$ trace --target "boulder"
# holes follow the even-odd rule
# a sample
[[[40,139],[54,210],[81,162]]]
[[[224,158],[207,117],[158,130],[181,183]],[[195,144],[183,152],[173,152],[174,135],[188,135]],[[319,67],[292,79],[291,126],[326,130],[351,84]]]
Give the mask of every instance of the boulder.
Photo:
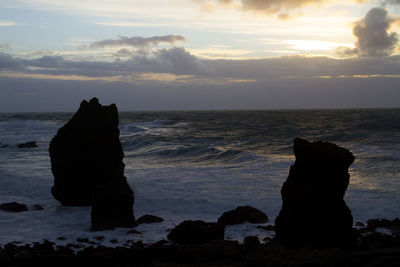
[[[281,194],[283,202],[281,211],[275,221],[276,229],[276,240],[289,246],[306,245],[313,245],[327,247],[343,247],[352,246],[354,241],[352,225],[353,221],[352,215],[343,198],[348,185],[350,176],[347,170],[354,160],[354,156],[351,152],[332,143],[318,141],[312,143],[300,138],[295,138],[294,143],[295,164],[290,167],[289,175],[282,187]]]
[[[82,101],[78,110],[70,120],[59,129],[55,137],[51,140],[49,148],[54,184],[52,188],[52,194],[61,204],[69,206],[85,206],[92,205],[92,230],[111,229],[115,227],[130,227],[136,225],[133,210],[134,195],[124,175],[124,166],[123,159],[124,155],[119,137],[119,123],[117,107],[113,104],[109,106],[103,106],[94,98],[88,101]]]
[[[171,231],[167,236],[170,240],[180,244],[193,244],[206,243],[215,240],[224,240],[224,228],[222,225],[215,223],[208,223],[200,220],[194,221],[187,220],[181,223],[173,229]]]
[[[257,223],[264,223],[268,221],[268,219],[267,215],[263,212],[255,208],[248,206],[240,206],[242,207],[238,207],[234,210],[231,210],[226,212],[218,219],[218,223],[224,225],[224,226],[229,225],[240,224],[244,222]]]
[[[22,143],[17,145],[15,145],[19,148],[33,148],[38,147],[38,146],[35,141],[29,141],[31,142]]]
[[[162,222],[165,220],[162,218],[157,216],[151,215],[146,214],[146,215],[141,216],[138,220],[137,218],[137,222],[138,224],[153,223]]]
[[[11,212],[17,212],[28,211],[28,209],[27,205],[21,203],[15,202],[8,202],[10,203],[6,203],[0,204],[0,210]]]

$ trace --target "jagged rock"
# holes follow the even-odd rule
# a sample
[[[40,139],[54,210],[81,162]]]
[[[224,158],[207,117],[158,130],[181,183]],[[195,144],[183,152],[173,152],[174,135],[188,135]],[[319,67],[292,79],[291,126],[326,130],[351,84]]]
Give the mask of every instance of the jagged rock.
[[[54,184],[52,191],[53,196],[64,205],[73,206],[83,206],[92,205],[92,230],[99,230],[112,229],[116,227],[131,227],[136,225],[133,211],[134,195],[124,175],[123,150],[119,139],[118,118],[118,108],[113,104],[109,106],[102,106],[95,97],[90,102],[82,101],[79,109],[67,124],[59,129],[56,136],[52,139],[49,148]]]
[[[137,218],[137,222],[138,224],[153,223],[162,222],[164,221],[163,218],[157,216],[151,215],[146,215],[148,214],[141,216],[138,220]]]
[[[187,220],[181,223],[173,229],[171,231],[167,236],[170,240],[180,244],[196,244],[209,242],[215,240],[224,240],[224,226],[216,223],[208,223],[200,220],[194,221]]]
[[[21,203],[15,202],[8,202],[10,203],[6,203],[0,204],[0,210],[11,212],[17,212],[28,211],[28,209],[27,205]]]
[[[38,147],[38,146],[35,141],[29,141],[31,142],[22,143],[17,145],[15,145],[19,148],[33,148]]]
[[[255,208],[248,206],[240,206],[242,207],[238,207],[234,210],[231,210],[223,213],[223,215],[218,219],[218,223],[224,225],[229,225],[240,224],[246,221],[252,223],[264,223],[268,221],[268,219],[267,215],[263,212]]]
[[[32,247],[33,252],[37,254],[38,255],[52,255],[55,251],[54,247],[55,243],[53,242],[51,242],[45,239],[42,243],[37,243],[39,242],[34,243]]]
[[[352,246],[354,240],[352,227],[353,223],[352,215],[343,198],[349,182],[348,168],[354,162],[354,157],[351,152],[332,143],[319,141],[312,143],[298,137],[294,141],[294,153],[296,157],[295,163],[291,166],[288,177],[282,188],[281,192],[283,203],[281,211],[275,222],[276,228],[276,240],[288,245],[312,245],[334,247]]]

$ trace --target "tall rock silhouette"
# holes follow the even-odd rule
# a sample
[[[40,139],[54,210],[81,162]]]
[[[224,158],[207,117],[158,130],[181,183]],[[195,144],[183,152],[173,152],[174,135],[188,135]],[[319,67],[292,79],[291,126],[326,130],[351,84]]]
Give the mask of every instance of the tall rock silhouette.
[[[283,204],[280,213],[275,222],[276,228],[276,240],[289,246],[306,245],[313,245],[327,247],[344,247],[353,245],[353,219],[350,210],[343,199],[348,186],[350,176],[347,170],[354,160],[353,153],[332,143],[318,141],[312,143],[296,137],[293,148],[296,159],[295,163],[290,168],[289,175],[281,190]]]
[[[119,123],[117,107],[113,104],[109,106],[103,106],[94,98],[89,101],[82,101],[78,110],[68,123],[59,129],[55,137],[51,140],[49,148],[52,170],[54,177],[54,185],[51,190],[54,197],[64,205],[71,206],[83,206],[92,205],[92,230],[109,229],[120,226],[127,227],[135,225],[133,210],[134,195],[124,175],[123,151],[119,138]]]

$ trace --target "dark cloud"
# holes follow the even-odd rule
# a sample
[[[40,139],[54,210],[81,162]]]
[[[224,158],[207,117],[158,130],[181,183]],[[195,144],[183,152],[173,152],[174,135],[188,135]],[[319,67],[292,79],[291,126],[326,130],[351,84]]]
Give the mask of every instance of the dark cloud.
[[[176,42],[185,42],[186,38],[181,35],[168,35],[164,36],[142,37],[134,36],[136,37],[128,37],[120,36],[119,39],[108,39],[95,42],[90,45],[90,47],[95,48],[101,48],[109,46],[109,47],[126,46],[130,46],[134,47],[141,48],[153,45],[157,45],[161,43],[166,43],[173,44]]]
[[[159,49],[152,53],[138,53],[126,60],[117,60],[113,62],[76,60],[68,60],[60,56],[44,56],[34,59],[19,59],[7,54],[0,54],[0,70],[5,71],[23,71],[27,73],[35,73],[57,75],[80,75],[92,77],[103,77],[120,75],[124,76],[137,72],[145,72],[168,73],[179,75],[190,74],[203,75],[207,75],[212,71],[212,67],[208,66],[201,60],[196,57],[183,48],[170,48],[168,49]],[[130,52],[128,51],[118,51],[123,54]]]
[[[319,4],[324,2],[321,0],[242,0],[242,5],[245,10],[251,10],[269,12],[273,13],[277,13],[284,10],[290,10],[305,6],[311,4]]]
[[[291,18],[296,17],[302,14],[299,10],[307,6],[324,6],[331,5],[336,3],[335,1],[313,0],[191,0],[198,4],[202,5],[206,7],[212,6],[235,7],[240,6],[241,10],[248,11],[263,14],[270,14],[277,15],[277,18],[285,20]],[[385,6],[392,5],[400,5],[400,0],[348,0],[348,2],[363,4],[370,2],[375,3],[379,5]],[[203,10],[212,10],[207,8]],[[233,5],[236,3],[237,5]]]
[[[110,77],[114,76],[127,77],[142,73],[161,73],[179,75],[188,75],[205,79],[236,79],[262,81],[278,78],[283,79],[299,78],[300,77],[307,78],[351,76],[358,75],[368,76],[372,75],[391,76],[400,75],[400,56],[382,57],[361,57],[342,59],[323,57],[291,56],[249,60],[209,60],[196,57],[183,48],[171,48],[169,49],[160,49],[150,55],[137,55],[126,60],[117,60],[113,62],[76,60],[68,60],[59,56],[46,56],[35,59],[18,59],[6,54],[0,54],[0,70],[5,71],[11,71],[32,74],[67,75],[77,75],[91,77]]]
[[[124,48],[119,50],[115,53],[114,52],[114,56],[117,57],[130,57],[134,55],[132,51],[131,51],[128,49]]]
[[[212,4],[216,6],[232,7],[236,7],[239,5],[242,10],[247,11],[263,14],[270,14],[277,15],[278,18],[285,20],[300,15],[299,9],[300,9],[306,6],[313,5],[318,6],[331,4],[331,1],[315,0],[191,0],[194,2],[206,6]],[[350,0],[353,2],[362,2],[367,0]]]
[[[283,79],[300,78],[298,77],[308,78],[329,76],[333,77],[361,75],[365,76],[374,75],[400,75],[400,56],[396,56],[381,58],[364,57],[356,58],[338,59],[327,57],[287,56],[273,58],[253,60],[239,60],[235,61],[229,60],[217,60],[205,62],[215,70],[214,75],[223,77],[228,76],[245,79],[253,78],[259,81],[263,80],[265,81],[279,77]]]
[[[381,2],[383,3],[381,4],[386,5],[400,5],[400,0],[386,0]]]
[[[397,19],[389,16],[386,9],[376,7],[369,10],[365,17],[355,23],[353,30],[353,33],[357,40],[355,44],[356,48],[352,49],[339,48],[338,53],[345,56],[354,55],[375,57],[391,55],[398,45],[399,37],[396,32],[390,32],[390,27]]]
[[[23,61],[14,57],[11,56],[11,55],[3,53],[0,53],[0,71],[22,71],[25,69],[25,65]]]

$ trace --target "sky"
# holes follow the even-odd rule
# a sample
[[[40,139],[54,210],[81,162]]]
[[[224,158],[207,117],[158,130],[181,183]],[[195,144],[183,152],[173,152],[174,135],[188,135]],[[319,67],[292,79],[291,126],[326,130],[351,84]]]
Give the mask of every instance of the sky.
[[[0,112],[74,111],[82,100],[98,97],[102,104],[116,103],[120,110],[141,110],[280,109],[335,108],[400,108],[400,0],[167,0],[78,0],[61,1],[53,0],[0,0]]]

